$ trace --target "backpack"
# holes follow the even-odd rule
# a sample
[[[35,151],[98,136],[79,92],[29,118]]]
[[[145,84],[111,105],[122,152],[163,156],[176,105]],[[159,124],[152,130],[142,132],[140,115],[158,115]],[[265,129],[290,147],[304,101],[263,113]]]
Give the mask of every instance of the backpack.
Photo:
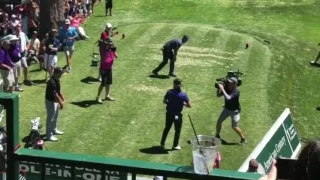
[[[25,147],[26,148],[34,149],[43,150],[43,145],[44,145],[43,141],[41,137],[41,130],[42,126],[40,122],[40,118],[38,117],[35,119],[31,120],[32,128],[30,132],[26,142]]]

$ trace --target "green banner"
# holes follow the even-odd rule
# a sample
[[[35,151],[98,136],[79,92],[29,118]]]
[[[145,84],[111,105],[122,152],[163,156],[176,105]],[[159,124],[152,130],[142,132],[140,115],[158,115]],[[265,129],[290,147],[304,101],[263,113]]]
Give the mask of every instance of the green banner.
[[[259,163],[259,167],[258,172],[262,174],[266,174],[270,171],[272,163],[272,159],[275,159],[279,157],[291,158],[295,158],[295,157],[299,151],[301,146],[297,131],[294,125],[291,114],[289,109],[286,109],[278,119],[273,125],[261,141],[239,169],[239,171],[243,172],[247,171],[249,162],[252,159],[256,159]]]
[[[294,151],[293,147],[297,147],[299,143],[299,141],[296,130],[293,125],[293,122],[291,117],[289,114],[285,120],[282,125],[278,128],[276,132],[266,145],[263,151],[258,155],[256,159],[263,167],[265,171],[265,172],[269,172],[270,169],[272,164],[272,159],[279,157],[285,157],[290,158]]]
[[[70,180],[71,176],[71,167],[67,166],[63,166],[50,164],[47,164],[46,167],[45,171],[46,175],[46,180]],[[25,171],[27,180],[41,180],[40,170],[41,166],[37,163],[29,162],[22,161],[24,162],[20,162],[20,169],[24,171]],[[102,179],[101,172],[100,170],[79,167],[75,167],[76,172],[76,179],[79,180],[100,180]],[[110,171],[106,170],[105,172],[106,180],[127,180],[127,173],[124,173],[116,171]]]

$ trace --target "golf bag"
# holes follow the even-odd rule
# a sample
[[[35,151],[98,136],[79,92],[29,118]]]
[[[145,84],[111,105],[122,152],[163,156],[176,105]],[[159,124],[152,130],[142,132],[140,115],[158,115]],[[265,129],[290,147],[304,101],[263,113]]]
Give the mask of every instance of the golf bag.
[[[40,122],[40,118],[38,117],[35,119],[31,120],[32,128],[30,132],[26,142],[25,147],[26,148],[34,149],[43,150],[44,142],[41,137],[41,130],[42,126]]]

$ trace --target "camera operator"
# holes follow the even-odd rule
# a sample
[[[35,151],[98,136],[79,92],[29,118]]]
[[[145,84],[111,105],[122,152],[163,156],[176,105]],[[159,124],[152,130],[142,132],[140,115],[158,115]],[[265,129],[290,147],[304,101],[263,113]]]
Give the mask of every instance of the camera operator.
[[[112,83],[112,67],[114,59],[115,58],[119,57],[118,56],[116,52],[116,48],[111,41],[104,41],[100,43],[105,43],[105,48],[101,53],[100,71],[101,81],[100,87],[99,87],[97,96],[96,100],[98,103],[102,103],[100,96],[103,89],[103,87],[105,87],[106,95],[105,100],[112,101],[116,100],[114,99],[110,96],[110,86]]]
[[[220,115],[216,125],[216,137],[220,139],[220,134],[223,121],[225,120],[230,116],[232,120],[232,127],[234,130],[241,138],[239,145],[243,145],[247,142],[241,130],[238,126],[238,123],[240,119],[240,112],[241,110],[239,101],[240,93],[237,87],[238,80],[234,77],[228,78],[227,89],[226,91],[225,88],[223,84],[219,84],[219,88],[217,91],[217,96],[219,97],[223,95],[225,99],[225,104],[223,109]]]

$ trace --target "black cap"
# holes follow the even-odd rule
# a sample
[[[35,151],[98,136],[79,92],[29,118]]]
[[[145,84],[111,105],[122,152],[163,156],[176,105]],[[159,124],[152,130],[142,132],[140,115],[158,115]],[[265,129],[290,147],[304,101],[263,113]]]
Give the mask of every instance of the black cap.
[[[58,67],[57,67],[55,68],[54,69],[54,74],[59,74],[63,72],[62,68]]]
[[[178,78],[176,78],[173,82],[175,85],[182,86],[182,80]]]
[[[184,35],[183,38],[184,40],[188,41],[189,40],[189,36],[188,35]]]

